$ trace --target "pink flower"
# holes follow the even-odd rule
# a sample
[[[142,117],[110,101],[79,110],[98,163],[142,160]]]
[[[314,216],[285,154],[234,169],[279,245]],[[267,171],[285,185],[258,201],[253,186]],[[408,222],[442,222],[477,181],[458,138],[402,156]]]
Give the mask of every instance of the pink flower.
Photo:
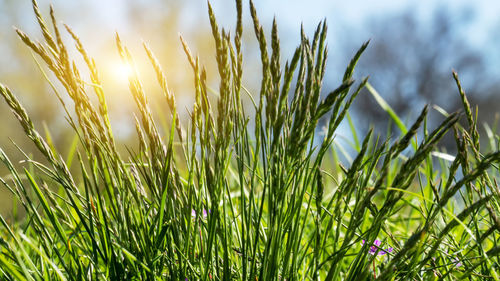
[[[211,213],[211,211],[210,209],[207,213],[207,210],[203,209],[202,214],[202,218],[205,219],[207,218],[209,213]],[[197,214],[195,210],[193,209],[192,208],[191,215],[193,219],[197,217]]]
[[[374,242],[373,246],[371,246],[369,250],[369,254],[374,255],[378,254],[379,255],[384,255],[392,252],[393,250],[392,246],[388,248],[384,250],[385,249],[380,249],[381,241],[377,239]],[[362,245],[364,245],[365,241],[366,240],[362,240]]]

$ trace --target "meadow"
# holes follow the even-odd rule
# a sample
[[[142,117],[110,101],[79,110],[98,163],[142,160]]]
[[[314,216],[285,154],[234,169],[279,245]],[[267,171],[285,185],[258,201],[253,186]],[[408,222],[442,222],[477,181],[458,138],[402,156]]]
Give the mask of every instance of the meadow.
[[[353,80],[356,64],[369,44],[365,43],[353,55],[338,86],[325,96],[321,95],[327,57],[326,22],[319,23],[313,35],[303,32],[294,54],[285,61],[281,56],[277,24],[272,25],[270,34],[266,34],[251,0],[249,13],[260,50],[261,73],[244,73],[242,47],[243,13],[241,0],[236,0],[236,28],[232,32],[220,27],[210,6],[208,12],[216,53],[217,69],[206,69],[181,36],[180,41],[192,71],[194,104],[190,107],[188,120],[181,120],[174,93],[169,90],[167,77],[150,47],[143,44],[165,101],[164,113],[170,125],[163,128],[155,118],[146,93],[136,72],[130,73],[128,86],[137,106],[135,127],[138,147],[122,152],[121,144],[115,140],[99,70],[83,42],[70,27],[57,24],[53,9],[46,18],[33,0],[35,16],[43,34],[42,43],[17,29],[20,38],[35,55],[35,60],[65,112],[65,117],[77,140],[65,156],[37,128],[15,94],[0,83],[0,93],[25,132],[44,158],[35,160],[26,152],[26,161],[20,165],[12,162],[4,151],[0,149],[0,159],[10,173],[1,178],[2,188],[11,192],[26,215],[11,222],[0,216],[0,280],[377,280],[499,280],[500,264],[500,190],[498,186],[500,156],[498,135],[494,129],[480,135],[477,112],[469,103],[457,73],[450,74],[457,84],[457,99],[462,100],[463,110],[452,113],[442,112],[441,123],[433,126],[426,122],[430,107],[426,106],[412,124],[405,124],[367,79]],[[364,88],[387,113],[387,121],[395,123],[398,130],[381,137],[371,130],[361,138],[349,114],[349,108]],[[335,139],[341,122],[348,122],[352,139],[350,150]],[[242,82],[245,74],[261,76],[260,92],[251,93]],[[133,56],[117,34],[117,49],[124,63],[134,69]],[[440,142],[446,134],[454,137],[457,153],[441,151]],[[207,86],[207,72],[218,72],[219,86],[216,90]],[[69,50],[74,46],[85,63],[85,70],[77,65]],[[72,42],[64,42],[62,33],[70,34]]]

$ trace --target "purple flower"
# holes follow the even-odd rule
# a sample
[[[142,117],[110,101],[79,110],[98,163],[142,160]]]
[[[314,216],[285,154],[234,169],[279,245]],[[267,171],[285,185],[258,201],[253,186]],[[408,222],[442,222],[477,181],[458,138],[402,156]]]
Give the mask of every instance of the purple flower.
[[[209,213],[211,213],[211,210],[208,211],[208,213],[206,209],[203,209],[202,214],[202,218],[205,219],[207,218]],[[193,209],[192,208],[191,215],[193,219],[197,217],[197,214],[195,210]]]
[[[463,265],[457,257],[456,256],[453,260],[454,263],[456,268],[461,267],[463,266],[461,265]]]
[[[384,250],[385,249],[380,249],[381,241],[377,239],[374,242],[373,246],[371,246],[369,250],[369,254],[374,255],[378,254],[379,255],[384,255],[392,252],[393,250],[392,246],[388,248]],[[362,240],[362,245],[364,245],[365,241],[366,240]]]

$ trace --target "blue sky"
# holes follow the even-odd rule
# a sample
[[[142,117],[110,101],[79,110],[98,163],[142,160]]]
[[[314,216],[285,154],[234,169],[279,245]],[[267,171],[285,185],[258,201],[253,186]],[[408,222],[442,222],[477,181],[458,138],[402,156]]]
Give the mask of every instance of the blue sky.
[[[342,36],[353,36],[359,39],[359,43],[374,37],[367,29],[370,19],[379,18],[411,9],[416,13],[423,22],[427,21],[431,15],[434,7],[439,6],[449,7],[452,16],[457,17],[459,22],[461,15],[453,13],[460,11],[459,7],[467,6],[476,15],[463,32],[473,45],[478,48],[484,48],[486,52],[495,52],[486,48],[485,44],[500,25],[500,1],[488,0],[477,0],[473,1],[459,0],[448,0],[434,1],[430,0],[410,1],[385,0],[369,1],[356,0],[344,1],[318,0],[275,0],[271,1],[255,0],[255,4],[261,21],[269,28],[273,17],[277,17],[282,41],[285,51],[293,49],[298,39],[300,24],[304,23],[307,32],[311,32],[319,21],[326,18],[329,25],[329,38],[330,46],[335,52],[335,40],[342,40]],[[132,38],[141,38],[141,31],[133,28],[128,20],[127,7],[131,2],[135,5],[166,3],[172,3],[176,1],[142,0],[96,0],[76,1],[54,0],[50,1],[40,0],[40,6],[46,10],[48,3],[53,3],[57,10],[63,10],[61,20],[72,25],[83,38],[91,33],[96,42],[107,40],[117,31]],[[203,28],[209,31],[205,0],[183,0],[181,12],[182,23],[179,27],[179,33],[186,34],[191,29]],[[233,26],[235,13],[234,2],[230,0],[211,0],[221,26]],[[161,17],[164,11],[169,8],[169,4],[162,4],[150,17],[144,18],[145,26],[149,22],[154,22],[154,17]],[[243,1],[246,22],[250,23],[247,1]],[[32,15],[27,12],[27,21],[33,21]],[[29,0],[24,4],[29,6]],[[99,31],[96,35],[95,30]]]
[[[465,5],[474,11],[475,17],[463,32],[473,45],[490,53],[492,58],[490,66],[496,73],[500,73],[497,62],[500,54],[494,49],[488,49],[485,43],[500,26],[500,1],[486,0],[467,1],[463,0],[453,0],[433,1],[429,0],[411,1],[381,0],[364,1],[358,0],[343,1],[321,0],[275,0],[271,1],[254,0],[260,18],[269,33],[272,19],[276,16],[280,32],[284,57],[288,57],[298,41],[300,24],[303,23],[307,33],[311,34],[319,21],[326,18],[329,25],[330,66],[344,67],[348,58],[339,61],[335,57],[336,51],[343,46],[335,40],[342,40],[342,35],[356,38],[359,42],[358,46],[364,41],[374,36],[368,31],[367,25],[371,19],[384,17],[410,9],[417,13],[423,23],[429,19],[435,6],[442,5],[449,8],[452,15],[460,19],[461,14],[455,14]],[[171,3],[179,4],[180,2],[161,0],[72,0],[39,0],[39,5],[45,15],[48,15],[48,5],[53,3],[60,21],[71,25],[82,39],[90,53],[98,58],[102,43],[112,40],[116,30],[125,37],[128,45],[140,47],[142,35],[129,21],[130,3],[138,6],[150,4],[159,6],[142,19],[146,27],[167,12]],[[11,26],[15,25],[35,36],[39,36],[29,0],[0,0],[0,37],[0,49],[6,48],[5,42],[17,40]],[[181,22],[178,32],[188,36],[189,30],[200,29],[209,32],[206,0],[183,0],[180,14]],[[235,16],[234,0],[211,0],[212,4],[221,26],[234,26]],[[247,24],[251,23],[248,8],[248,2],[244,0],[244,19]],[[5,17],[1,14],[16,12],[17,17]],[[8,1],[17,3],[9,8]],[[180,46],[179,41],[171,43]],[[0,73],[5,72],[5,68],[0,69]],[[155,38],[143,38],[148,41]],[[153,45],[154,49],[162,48]]]
[[[265,21],[270,21],[276,14],[280,23],[284,24],[286,29],[296,30],[302,21],[306,25],[314,25],[319,19],[326,18],[332,25],[337,22],[355,26],[361,23],[361,26],[368,19],[374,17],[382,17],[386,14],[396,13],[410,7],[425,20],[434,6],[439,5],[449,6],[451,10],[464,5],[468,5],[475,10],[478,16],[474,21],[474,31],[468,31],[472,36],[476,36],[482,40],[483,30],[490,29],[494,26],[499,24],[500,2],[492,0],[477,0],[473,1],[461,0],[434,1],[430,0],[410,1],[385,0],[369,1],[356,0],[346,1],[316,0],[277,0],[271,1],[255,0],[259,15]],[[94,15],[99,15],[100,22],[105,24],[107,28],[116,29],[127,25],[125,10],[128,1],[118,0],[88,0],[76,5],[91,10]],[[234,3],[229,0],[213,0],[212,3],[221,22],[232,22],[234,15]],[[202,0],[184,0],[186,7],[183,14],[188,19],[197,17],[206,10],[206,2]],[[54,0],[56,6],[64,6],[66,1]],[[157,2],[150,0],[142,0],[134,2]],[[248,9],[243,10],[248,16]],[[248,3],[244,1],[245,8]],[[71,5],[78,2],[74,1]],[[42,3],[47,1],[39,1]]]
[[[492,30],[499,26],[500,1],[488,0],[444,0],[438,1],[426,0],[414,1],[380,0],[365,1],[359,0],[342,1],[322,0],[275,0],[271,1],[255,0],[258,12],[262,21],[269,24],[276,15],[283,40],[297,41],[299,25],[302,21],[307,30],[312,30],[318,21],[326,17],[330,27],[330,41],[334,41],[334,35],[344,32],[348,29],[356,36],[366,39],[373,37],[367,32],[366,25],[370,19],[397,13],[409,8],[413,10],[424,21],[429,17],[434,7],[438,5],[446,6],[452,11],[467,4],[475,12],[476,17],[464,32],[473,44],[481,47],[491,34]],[[98,42],[102,38],[109,38],[116,30],[126,34],[128,30],[132,29],[128,20],[127,7],[132,3],[137,6],[149,3],[155,5],[162,3],[160,8],[154,10],[156,14],[151,14],[151,18],[143,18],[146,24],[156,17],[161,16],[164,9],[168,9],[169,5],[163,3],[181,3],[176,1],[144,0],[87,0],[83,1],[53,0],[39,0],[39,5],[46,13],[49,4],[53,3],[62,21],[76,28],[79,34],[91,32]],[[208,23],[205,0],[183,0],[181,12],[184,21],[179,31],[184,33],[183,26],[192,28],[201,23]],[[15,12],[23,15],[11,22],[0,19],[0,34],[10,30],[11,25],[16,25],[28,30],[35,29],[34,20],[30,7],[30,0],[16,1]],[[234,2],[230,0],[211,0],[221,25],[225,26],[234,24]],[[7,8],[12,0],[0,0],[0,14],[12,12]],[[245,18],[249,23],[248,2],[244,1]],[[140,37],[140,30],[132,32],[139,32],[133,37]],[[8,17],[8,21],[14,20]]]
[[[260,17],[265,21],[270,21],[274,15],[278,16],[279,22],[285,25],[285,30],[289,28],[293,30],[302,22],[306,25],[312,25],[322,18],[327,18],[331,25],[339,22],[354,26],[364,22],[370,17],[382,17],[386,14],[395,13],[411,7],[425,20],[434,5],[448,5],[452,10],[457,6],[470,5],[477,12],[478,16],[474,21],[475,31],[470,33],[476,36],[478,30],[484,30],[498,24],[498,16],[500,12],[500,2],[492,0],[477,0],[473,1],[461,0],[450,0],[434,1],[430,0],[410,1],[385,0],[369,1],[356,0],[344,1],[318,0],[275,0],[271,1],[255,0]],[[101,25],[103,31],[120,29],[127,26],[126,6],[130,3],[145,3],[150,2],[155,3],[166,2],[155,0],[137,0],[133,1],[117,0],[94,0],[78,1],[56,0],[39,0],[39,4],[42,9],[47,7],[49,3],[53,3],[56,9],[63,9],[67,12],[77,13],[64,19],[73,23],[80,21],[88,21],[92,18]],[[234,15],[234,2],[229,0],[211,0],[221,22],[232,22]],[[206,8],[206,0],[184,0],[183,2],[186,7],[183,14],[187,19],[199,17],[201,11],[204,17]],[[29,11],[30,1],[26,0],[21,4],[17,4],[20,10]],[[2,12],[2,6],[9,0],[0,0],[0,15]],[[32,20],[31,14],[27,14],[27,19]],[[248,1],[243,1],[246,8]],[[243,11],[248,15],[248,8]],[[223,15],[228,15],[227,19]]]

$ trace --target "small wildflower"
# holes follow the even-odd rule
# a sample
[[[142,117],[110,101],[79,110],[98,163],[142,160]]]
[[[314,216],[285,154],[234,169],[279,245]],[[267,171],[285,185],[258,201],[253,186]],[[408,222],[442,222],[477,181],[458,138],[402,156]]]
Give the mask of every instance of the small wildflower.
[[[208,211],[208,213],[206,209],[203,209],[202,214],[202,218],[205,219],[207,218],[209,213],[211,213],[211,210]],[[191,215],[193,219],[195,219],[197,215],[196,211],[193,209],[192,208]]]
[[[382,249],[380,249],[381,241],[377,239],[374,241],[374,245],[370,247],[369,252],[369,254],[374,255],[378,254],[379,255],[384,255],[392,252],[394,248],[390,247],[384,250]],[[364,245],[365,241],[366,240],[362,240],[362,245]]]
[[[454,268],[459,268],[463,266],[463,264],[459,258],[458,253],[460,252],[457,252],[449,254],[449,258],[451,259],[451,263],[456,267]]]

